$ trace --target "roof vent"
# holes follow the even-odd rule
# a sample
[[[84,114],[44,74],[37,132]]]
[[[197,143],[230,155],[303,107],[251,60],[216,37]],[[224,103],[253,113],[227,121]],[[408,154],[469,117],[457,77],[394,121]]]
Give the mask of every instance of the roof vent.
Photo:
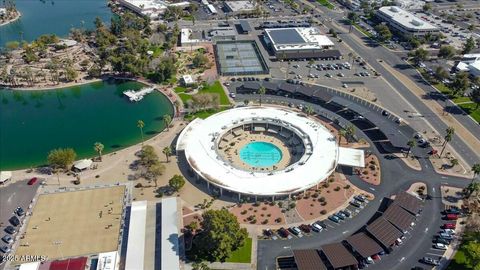
[[[413,19],[411,22],[413,25],[418,26],[422,26],[423,24],[423,22],[417,19]]]
[[[401,11],[400,10],[399,8],[395,6],[391,6],[390,11],[397,13]]]

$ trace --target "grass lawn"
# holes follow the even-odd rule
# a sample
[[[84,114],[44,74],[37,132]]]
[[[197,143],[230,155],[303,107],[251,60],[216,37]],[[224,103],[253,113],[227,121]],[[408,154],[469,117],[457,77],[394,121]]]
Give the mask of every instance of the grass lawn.
[[[184,104],[186,104],[186,102],[192,98],[192,96],[184,93],[180,93],[178,94]]]
[[[203,111],[201,111],[191,114],[186,115],[185,118],[186,120],[190,120],[199,117],[197,118],[205,119],[210,116],[221,111],[228,109],[229,108],[221,108],[217,110],[213,109],[211,109]],[[183,101],[183,98],[182,99]]]
[[[247,238],[244,245],[237,250],[232,253],[230,257],[226,260],[226,262],[237,263],[249,263],[252,261],[251,260],[252,238]]]
[[[318,2],[322,5],[328,8],[329,9],[333,9],[334,7],[333,3],[332,5],[328,0],[317,0],[317,2]]]
[[[358,30],[368,37],[371,38],[374,36],[366,30],[360,26],[356,24],[352,25]]]
[[[480,123],[480,107],[476,109],[475,109],[477,105],[474,103],[465,103],[463,104],[459,104],[457,105],[461,108],[473,118],[474,118],[476,122]]]
[[[183,93],[187,90],[186,88],[181,86],[178,86],[174,88],[175,93]]]
[[[208,93],[215,93],[219,94],[220,100],[220,105],[230,105],[230,102],[222,86],[219,81],[215,81],[214,83],[206,87],[199,91],[199,92]]]

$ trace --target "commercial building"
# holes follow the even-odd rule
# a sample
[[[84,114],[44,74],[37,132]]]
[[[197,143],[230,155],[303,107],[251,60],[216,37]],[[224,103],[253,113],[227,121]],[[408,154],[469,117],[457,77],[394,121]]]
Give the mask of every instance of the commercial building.
[[[480,76],[480,54],[465,54],[460,61],[456,64],[455,69],[458,71],[462,71],[469,72],[472,76],[477,77],[475,76]]]
[[[181,46],[192,45],[198,44],[200,41],[200,39],[198,39],[192,38],[193,32],[191,29],[186,28],[182,28],[181,31],[180,38]]]
[[[268,68],[255,42],[256,41],[218,41],[214,46],[215,57],[217,64],[218,73],[222,75],[243,75],[268,74]]]
[[[253,12],[255,9],[255,5],[253,1],[226,1],[225,3],[225,7],[228,11],[236,13],[246,13]]]
[[[378,18],[386,22],[391,29],[396,32],[406,37],[413,37],[411,36],[420,37],[424,36],[427,34],[439,34],[439,28],[417,17],[413,14],[397,6],[386,6],[379,8],[376,14]]]
[[[237,35],[237,33],[233,27],[218,27],[212,29],[208,31],[208,35],[210,40],[216,42],[214,41],[225,40],[235,40]]]
[[[175,6],[183,8],[189,7],[190,3],[186,1],[183,2],[171,3],[167,1],[159,0],[118,0],[119,4],[141,15],[152,17],[157,17],[165,12],[166,8],[170,6]]]
[[[302,28],[286,28],[264,29],[264,38],[265,42],[275,55],[277,59],[287,59],[310,58],[338,58],[341,56],[339,51],[334,49],[334,43],[325,35],[321,33],[319,29],[312,27],[306,27]]]

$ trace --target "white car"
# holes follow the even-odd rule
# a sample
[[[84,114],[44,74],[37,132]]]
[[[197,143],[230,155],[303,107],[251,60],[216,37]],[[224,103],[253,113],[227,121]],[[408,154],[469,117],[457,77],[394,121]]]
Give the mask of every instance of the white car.
[[[344,83],[342,85],[343,88],[348,88],[348,85]]]
[[[444,229],[440,232],[452,235],[456,234],[454,233],[456,232],[452,229]]]
[[[237,97],[236,96],[236,94],[232,92],[231,94],[230,92],[230,97],[233,98]]]
[[[434,246],[434,248],[441,250],[446,250],[447,248],[448,247],[444,244],[440,243],[435,243]]]
[[[367,257],[366,260],[367,264],[373,264],[374,262],[374,261],[371,257]]]
[[[311,225],[313,230],[319,232],[323,231],[323,227],[316,223],[312,223],[312,225]]]

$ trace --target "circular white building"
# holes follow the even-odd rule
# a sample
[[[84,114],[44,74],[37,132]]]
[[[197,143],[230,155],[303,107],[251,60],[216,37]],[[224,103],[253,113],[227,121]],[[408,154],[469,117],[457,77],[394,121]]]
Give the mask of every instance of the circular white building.
[[[190,167],[197,177],[205,180],[208,186],[213,185],[220,188],[221,194],[224,189],[240,194],[258,196],[269,196],[288,195],[301,192],[314,186],[325,179],[336,169],[342,148],[338,146],[335,136],[322,124],[302,113],[282,108],[266,107],[241,107],[224,111],[204,119],[194,119],[181,133],[177,142],[176,149],[179,154],[183,153]],[[361,152],[363,163],[363,151],[348,149],[349,160],[359,160],[358,156],[351,157]]]

